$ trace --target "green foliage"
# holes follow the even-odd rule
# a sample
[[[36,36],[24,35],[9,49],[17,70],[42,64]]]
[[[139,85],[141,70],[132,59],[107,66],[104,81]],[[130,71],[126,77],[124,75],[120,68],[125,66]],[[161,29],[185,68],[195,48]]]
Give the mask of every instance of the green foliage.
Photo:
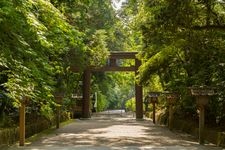
[[[51,100],[52,98],[52,92],[54,89],[55,80],[54,75],[62,72],[58,69],[64,66],[62,61],[63,59],[62,55],[65,55],[71,47],[75,47],[82,42],[80,38],[81,34],[72,27],[67,21],[63,14],[48,1],[41,0],[39,1],[4,1],[4,0],[0,2],[2,7],[0,12],[2,17],[0,26],[1,32],[0,39],[1,47],[0,45],[1,55],[1,66],[7,68],[2,73],[8,76],[8,78],[4,85],[8,92],[8,94],[18,105],[24,96],[26,96],[33,100],[40,101],[44,99]]]
[[[94,73],[95,79],[92,84],[95,86],[94,90],[97,91],[101,91],[101,93],[105,95],[107,99],[107,105],[109,109],[118,109],[125,108],[125,101],[129,99],[134,96],[134,74],[132,73]]]
[[[55,1],[55,2],[43,0],[38,1],[32,0],[26,1],[20,0],[16,1],[10,0],[2,0],[0,3],[0,52],[0,71],[1,69],[0,80],[2,85],[1,90],[4,90],[11,99],[6,100],[18,107],[25,97],[29,98],[30,103],[34,103],[37,105],[29,107],[35,107],[37,111],[34,113],[40,113],[50,120],[54,115],[52,108],[56,106],[54,102],[54,93],[64,93],[68,103],[70,103],[71,95],[79,85],[78,85],[81,75],[76,75],[70,71],[70,66],[79,66],[82,70],[87,65],[101,65],[105,63],[105,60],[108,54],[106,33],[104,29],[98,28],[94,24],[83,26],[83,24],[75,24],[72,22],[80,19],[73,20],[73,14],[68,14],[66,10],[70,10],[79,13],[88,15],[84,9],[80,9],[76,10],[77,7],[61,5],[60,1]],[[89,7],[89,3],[81,1],[78,5],[82,7]],[[7,111],[4,108],[1,114]],[[92,2],[92,6],[97,6]],[[84,22],[90,18],[86,18]],[[84,27],[84,31],[80,29]],[[62,104],[66,106],[69,104]]]
[[[106,96],[104,95],[100,92],[98,92],[97,95],[97,112],[100,112],[105,110],[108,106],[108,102]]]
[[[125,33],[123,29],[123,23],[117,18],[110,1],[99,0],[95,1],[91,0],[85,1],[79,0],[73,1],[51,0],[39,0],[41,1],[31,0],[26,1],[20,0],[16,1],[10,0],[2,0],[0,3],[0,33],[0,53],[0,78],[3,90],[11,98],[9,102],[18,107],[25,99],[27,97],[34,108],[38,114],[41,113],[51,120],[52,114],[52,108],[56,106],[54,98],[54,94],[64,94],[65,98],[65,102],[62,107],[70,110],[69,105],[73,105],[74,101],[71,99],[71,95],[78,92],[80,88],[79,82],[82,78],[82,74],[75,74],[71,72],[70,68],[75,66],[80,68],[81,70],[88,66],[101,66],[105,64],[110,51],[124,50]],[[116,108],[124,105],[124,101],[130,98],[133,92],[133,87],[128,96],[125,93],[129,91],[130,85],[124,83],[124,80],[130,80],[124,75],[110,75],[105,78],[111,79],[103,83],[99,82],[99,85],[95,85],[103,92],[100,95],[102,103],[100,109],[103,110],[108,104],[105,99],[109,97],[112,104],[113,102]],[[112,82],[119,82],[114,85],[110,85]],[[115,92],[110,93],[115,88]]]
[[[106,41],[107,39],[105,30],[96,30],[96,31],[91,37],[89,40],[91,42],[88,45],[88,50],[86,52],[86,59],[88,63],[88,65],[95,66],[101,66],[105,64],[109,54]]]
[[[109,1],[104,1],[100,0],[94,1],[83,1],[79,0],[75,1],[64,1],[52,0],[52,2],[57,8],[63,12],[69,21],[70,24],[75,26],[75,28],[82,32],[84,35],[85,50],[84,52],[85,56],[83,60],[80,60],[87,65],[96,66],[100,66],[104,65],[106,61],[105,61],[108,55],[108,44],[110,39],[107,38],[110,34],[112,26],[113,26],[114,22],[113,10]],[[76,55],[73,56],[76,57]]]
[[[127,111],[131,111],[135,112],[136,108],[135,98],[130,98],[132,99],[127,100],[125,104],[126,109]]]
[[[40,113],[49,120],[53,120],[53,119],[55,116],[53,111],[49,105],[50,104],[42,104],[40,109]]]
[[[163,91],[163,86],[161,80],[160,82],[160,78],[159,75],[155,74],[153,75],[151,75],[149,81],[149,85],[145,86],[144,91],[147,92],[146,94],[150,91]],[[145,96],[145,93],[144,94]]]
[[[182,100],[178,102],[181,113],[186,113],[185,110],[191,111],[193,116],[196,116],[196,105],[193,105],[193,99],[188,95],[187,88],[194,85],[206,85],[216,87],[219,94],[210,102],[209,113],[210,115],[212,111],[215,119],[215,115],[220,118],[224,116],[224,75],[220,72],[223,67],[225,51],[224,42],[225,35],[224,28],[225,19],[224,12],[224,2],[215,0],[203,1],[189,1],[154,0],[150,1],[146,0],[135,0],[129,2],[124,12],[122,17],[129,21],[127,25],[132,27],[134,33],[141,33],[140,40],[142,40],[142,51],[139,55],[143,62],[143,64],[139,70],[140,73],[138,79],[140,83],[151,86],[153,82],[152,79],[157,75],[163,90],[178,91],[182,96]]]
[[[96,66],[96,67],[104,65],[106,62],[106,58],[108,57],[109,51],[121,51],[129,48],[125,48],[125,42],[126,33],[125,35],[127,29],[123,29],[123,23],[116,16],[115,12],[112,7],[110,1],[96,0],[83,1],[79,0],[75,1],[67,1],[51,0],[52,4],[62,12],[67,19],[69,23],[75,27],[78,30],[83,33],[84,42],[85,44],[84,55],[85,53],[84,59],[81,60],[87,65]],[[130,82],[125,85],[124,81],[130,80],[130,76],[126,79],[126,75],[122,75],[117,74],[115,75],[111,75],[99,73],[94,73],[94,78],[92,84],[92,93],[100,91],[100,96],[103,100],[107,97],[107,104],[105,107],[105,101],[103,104],[105,108],[108,104],[110,108],[119,108],[124,107],[124,101],[130,98],[134,90],[130,85]],[[68,62],[72,62],[74,57],[77,59],[76,55],[69,51],[69,55],[65,57]],[[117,84],[113,84],[114,81]],[[126,94],[127,91],[130,94]],[[121,80],[123,83],[120,84]],[[131,78],[134,78],[133,75]],[[64,85],[68,85],[68,83]]]

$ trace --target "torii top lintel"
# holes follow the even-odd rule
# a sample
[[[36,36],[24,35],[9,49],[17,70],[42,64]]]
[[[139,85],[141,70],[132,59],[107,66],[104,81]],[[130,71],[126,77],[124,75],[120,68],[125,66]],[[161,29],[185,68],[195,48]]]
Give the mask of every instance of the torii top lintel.
[[[110,52],[108,60],[108,64],[104,65],[106,66],[100,67],[92,67],[94,66],[87,68],[91,70],[89,71],[95,72],[104,71],[102,72],[107,71],[137,71],[139,66],[140,66],[140,61],[136,58],[136,54],[137,56],[138,52],[122,52],[116,51],[118,52]],[[121,66],[117,66],[116,61],[117,60],[119,59],[134,59],[135,61],[135,66],[131,66],[125,67]],[[76,72],[78,72],[79,69],[76,67],[71,67],[71,71],[72,70]]]
[[[136,54],[138,54],[138,52],[111,52],[109,56],[109,59],[136,59]]]

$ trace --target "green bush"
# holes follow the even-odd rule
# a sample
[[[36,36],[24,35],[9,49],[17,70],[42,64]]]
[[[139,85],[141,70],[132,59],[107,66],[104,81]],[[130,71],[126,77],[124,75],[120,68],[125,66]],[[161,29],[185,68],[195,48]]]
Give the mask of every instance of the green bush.
[[[126,101],[125,106],[127,111],[133,111],[134,112],[136,107],[135,98],[134,97]]]
[[[97,112],[103,111],[104,110],[108,107],[108,103],[105,95],[104,95],[100,92],[98,92],[97,101]]]

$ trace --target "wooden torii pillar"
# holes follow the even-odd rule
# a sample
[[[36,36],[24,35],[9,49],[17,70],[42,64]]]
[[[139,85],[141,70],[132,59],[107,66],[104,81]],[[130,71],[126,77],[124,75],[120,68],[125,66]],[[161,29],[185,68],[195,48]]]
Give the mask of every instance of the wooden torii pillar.
[[[143,119],[143,90],[142,86],[141,86],[136,83],[135,84],[135,89],[136,105],[136,119]],[[135,76],[139,75],[138,74],[137,69],[138,71],[139,66],[141,65],[141,61],[137,59],[135,59],[135,68],[136,66]]]
[[[85,118],[90,118],[90,98],[91,74],[92,72],[96,72],[115,71],[134,71],[136,76],[138,73],[138,69],[141,64],[141,61],[136,58],[136,56],[137,52],[113,52],[115,53],[111,53],[109,57],[109,62],[108,66],[106,66],[99,68],[91,68],[91,67],[86,69],[83,74],[83,98],[82,117]],[[136,107],[136,119],[143,119],[143,95],[142,86],[141,86],[136,83],[135,82],[135,87]],[[117,66],[116,61],[118,59],[134,59],[135,61],[135,66],[131,66],[127,67]]]
[[[92,117],[90,115],[90,95],[91,79],[91,71],[90,69],[86,69],[83,74],[83,100],[82,113],[82,117],[84,118],[88,118]]]

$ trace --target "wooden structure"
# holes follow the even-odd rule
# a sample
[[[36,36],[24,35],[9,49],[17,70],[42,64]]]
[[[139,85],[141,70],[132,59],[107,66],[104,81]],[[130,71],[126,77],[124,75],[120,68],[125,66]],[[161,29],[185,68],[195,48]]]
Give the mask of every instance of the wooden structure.
[[[149,92],[148,96],[150,99],[150,103],[152,103],[153,107],[153,123],[155,124],[156,123],[155,120],[156,107],[156,103],[158,103],[158,97],[160,96],[160,92]]]
[[[19,144],[20,146],[24,146],[25,142],[25,109],[26,107],[24,102],[22,102],[20,107],[19,108]]]
[[[191,89],[191,94],[196,97],[196,99],[199,111],[199,144],[204,144],[204,133],[205,117],[205,107],[208,103],[209,99],[210,96],[214,95],[214,89],[206,86],[201,86],[199,87],[193,87],[189,88]]]
[[[19,144],[20,146],[24,146],[25,144],[25,134],[26,136],[25,127],[26,111],[26,104],[27,104],[29,100],[28,101],[28,97],[22,97],[21,102],[19,109]]]
[[[109,55],[108,63],[106,66],[98,68],[96,67],[87,67],[83,74],[83,96],[82,117],[85,118],[90,118],[90,98],[91,74],[92,72],[119,71],[134,71],[136,76],[138,73],[138,69],[141,64],[141,61],[136,58],[136,56],[137,52],[111,52],[110,57]],[[21,101],[21,105],[19,109],[20,122],[19,127],[20,140],[19,143],[20,146],[24,146],[25,142],[25,115],[26,103],[29,99],[27,97],[23,97]],[[135,85],[136,105],[136,118],[139,119],[143,119],[143,103],[142,96],[143,98],[142,86],[141,86],[136,83]],[[119,59],[131,59],[135,60],[135,66],[130,66],[126,67],[120,66],[117,64],[117,60],[121,60]],[[57,107],[56,120],[56,128],[59,128],[60,122],[60,106]],[[62,93],[58,93],[58,95],[56,94],[55,96],[56,102],[60,105],[62,101],[63,97]],[[74,72],[78,72],[80,68],[76,67],[71,67],[71,68]]]
[[[55,99],[58,106],[57,105],[56,114],[56,128],[58,129],[60,127],[61,115],[61,108],[62,100],[64,96],[64,93],[59,93],[55,94]]]
[[[96,72],[117,71],[125,71],[127,72],[134,71],[136,76],[138,73],[138,69],[141,64],[141,61],[136,58],[136,56],[137,52],[111,52],[110,54],[106,65],[102,67],[90,67],[86,68],[83,74],[83,98],[82,117],[85,118],[90,118],[90,96],[91,76],[92,72]],[[143,98],[142,86],[141,86],[136,83],[135,85],[136,105],[136,119],[143,119],[143,102],[142,98]],[[127,60],[125,59],[130,59],[135,60],[135,65],[133,66],[129,66],[123,67],[125,66],[119,66],[117,62],[119,61],[117,60]],[[77,67],[73,67],[71,68],[73,71],[77,71]]]
[[[179,94],[175,92],[171,92],[167,91],[163,93],[167,96],[166,97],[167,101],[169,105],[169,120],[168,125],[170,130],[174,129],[173,128],[174,113],[174,111],[173,107],[176,102],[179,98]]]

